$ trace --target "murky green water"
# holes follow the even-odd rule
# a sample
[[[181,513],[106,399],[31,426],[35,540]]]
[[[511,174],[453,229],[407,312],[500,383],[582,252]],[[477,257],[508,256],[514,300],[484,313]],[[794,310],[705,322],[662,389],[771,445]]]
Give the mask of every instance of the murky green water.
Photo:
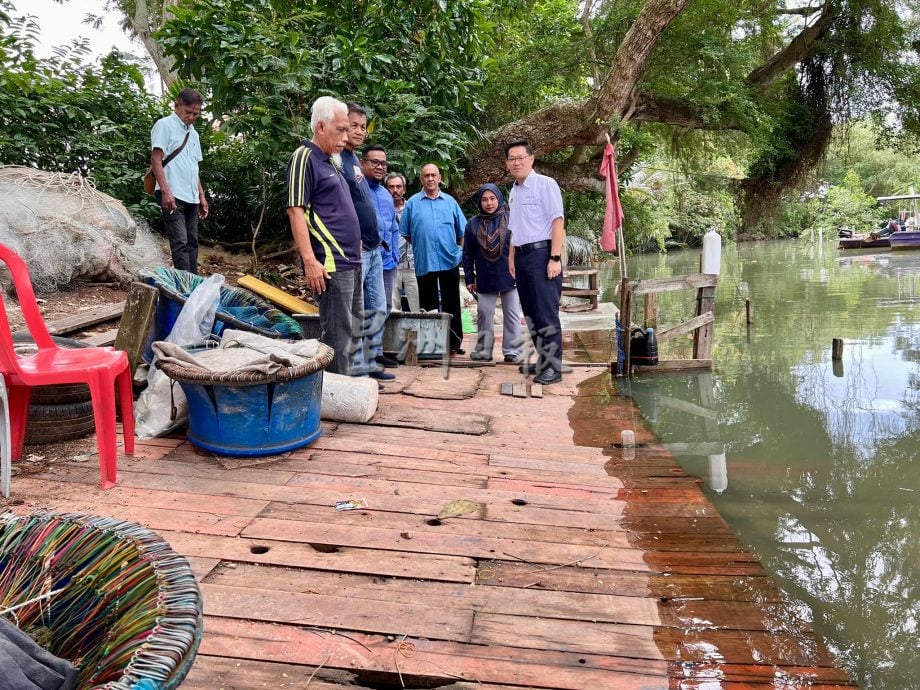
[[[717,301],[712,373],[641,375],[630,381],[631,392],[659,437],[671,446],[687,469],[705,478],[705,490],[731,526],[777,578],[786,592],[812,609],[815,628],[824,635],[861,687],[891,690],[920,687],[920,332],[920,252],[866,254],[838,253],[833,243],[816,247],[804,240],[725,247]],[[697,272],[698,252],[630,257],[629,277],[648,278]],[[693,315],[690,291],[659,297],[660,327],[675,325]],[[662,344],[662,356],[689,356],[689,343]],[[842,367],[830,359],[833,338],[845,339]],[[610,302],[618,274],[612,265],[604,282]],[[753,303],[754,324],[747,327],[744,301]],[[641,299],[633,317],[641,319]]]

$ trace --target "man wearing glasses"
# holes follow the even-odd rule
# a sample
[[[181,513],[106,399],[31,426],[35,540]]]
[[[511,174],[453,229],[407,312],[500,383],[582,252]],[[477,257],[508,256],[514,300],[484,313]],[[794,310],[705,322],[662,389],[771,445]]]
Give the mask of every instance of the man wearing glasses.
[[[383,146],[375,144],[365,148],[361,160],[361,167],[368,184],[372,200],[376,208],[378,225],[381,238],[380,252],[381,256],[384,290],[387,314],[391,310],[393,289],[397,270],[399,233],[393,196],[382,185],[387,172],[387,155]],[[381,354],[375,360],[384,366],[396,366],[398,362]]]
[[[353,151],[363,144],[367,134],[367,114],[363,107],[355,103],[348,103],[349,128],[347,140],[342,155],[343,174],[348,184],[355,210],[358,216],[361,238],[362,271],[364,306],[364,315],[362,333],[358,340],[360,346],[355,355],[355,375],[367,375],[380,381],[393,380],[396,376],[385,371],[378,358],[383,358],[382,342],[384,325],[387,313],[382,264],[379,248],[381,244],[381,234],[376,210],[365,175]]]
[[[522,309],[537,353],[534,383],[546,385],[562,381],[562,339],[559,309],[563,280],[561,256],[565,238],[563,203],[561,192],[555,180],[533,171],[534,157],[530,143],[523,140],[510,143],[506,148],[506,165],[514,180],[509,199],[510,212],[509,224],[512,240],[509,256],[509,268],[516,281]],[[526,362],[521,368],[523,373],[532,373]]]

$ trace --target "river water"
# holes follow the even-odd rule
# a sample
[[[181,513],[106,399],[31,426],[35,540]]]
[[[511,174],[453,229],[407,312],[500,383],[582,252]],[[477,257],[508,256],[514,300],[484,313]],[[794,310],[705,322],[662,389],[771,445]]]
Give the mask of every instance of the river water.
[[[716,301],[712,373],[639,374],[627,383],[647,422],[687,470],[704,478],[704,490],[736,533],[759,557],[835,651],[860,687],[892,690],[920,687],[920,408],[920,252],[838,253],[833,242],[813,243],[803,240],[725,246]],[[629,278],[649,278],[698,272],[698,251],[629,257]],[[675,325],[693,316],[692,290],[659,296],[659,327]],[[603,300],[612,302],[619,272],[613,263],[602,270]],[[660,345],[662,357],[690,357],[689,341],[683,338]],[[831,361],[832,339],[844,339],[842,362]],[[745,302],[753,306],[753,324],[747,324]],[[641,297],[632,318],[641,320]]]

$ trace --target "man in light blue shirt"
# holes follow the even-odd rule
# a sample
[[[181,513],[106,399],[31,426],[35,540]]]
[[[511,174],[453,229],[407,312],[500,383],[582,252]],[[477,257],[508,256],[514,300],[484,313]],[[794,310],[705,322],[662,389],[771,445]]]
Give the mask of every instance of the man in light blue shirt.
[[[205,193],[199,178],[199,164],[203,159],[199,137],[193,125],[200,115],[202,104],[201,95],[192,89],[183,89],[178,95],[172,114],[157,121],[151,131],[151,165],[156,181],[155,199],[160,206],[165,232],[169,240],[174,268],[196,273],[198,250],[198,219],[207,217],[209,208]]]
[[[436,310],[451,314],[450,350],[452,355],[464,354],[462,348],[462,330],[459,280],[459,267],[462,255],[462,243],[466,221],[459,205],[454,198],[440,191],[441,176],[437,166],[430,163],[423,166],[420,176],[423,188],[406,202],[400,222],[400,234],[411,242],[418,282],[420,307],[426,311]]]
[[[509,255],[509,268],[516,281],[521,305],[537,355],[535,383],[546,385],[562,381],[562,336],[559,312],[563,275],[561,257],[565,236],[563,199],[557,181],[533,171],[534,157],[532,147],[526,140],[512,142],[506,146],[506,165],[514,180],[509,199],[509,228],[512,240]],[[524,364],[521,370],[529,374],[529,366]]]

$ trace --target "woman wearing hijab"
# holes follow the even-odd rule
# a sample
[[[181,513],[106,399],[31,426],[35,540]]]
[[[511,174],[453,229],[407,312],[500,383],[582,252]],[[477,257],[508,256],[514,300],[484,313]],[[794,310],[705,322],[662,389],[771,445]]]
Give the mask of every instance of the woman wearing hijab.
[[[467,289],[478,299],[477,318],[478,333],[476,347],[469,357],[474,360],[491,361],[493,357],[494,333],[493,321],[497,299],[501,296],[503,316],[503,328],[502,349],[505,362],[519,363],[521,359],[522,338],[521,325],[521,307],[514,279],[510,274],[508,257],[510,240],[508,228],[508,210],[500,190],[496,185],[489,183],[480,187],[475,198],[479,213],[468,220],[465,231],[462,260]]]

